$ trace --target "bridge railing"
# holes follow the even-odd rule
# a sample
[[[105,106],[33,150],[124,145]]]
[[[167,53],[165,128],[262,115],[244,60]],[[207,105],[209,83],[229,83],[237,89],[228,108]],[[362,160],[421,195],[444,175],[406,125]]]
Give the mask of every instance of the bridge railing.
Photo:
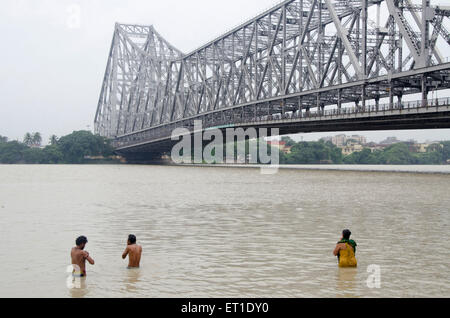
[[[381,104],[377,105],[366,105],[366,107],[344,107],[340,109],[318,110],[312,111],[292,112],[284,114],[278,114],[256,117],[252,119],[240,118],[233,119],[233,125],[238,126],[241,124],[259,124],[267,122],[275,123],[280,121],[325,120],[334,118],[339,119],[354,116],[361,116],[388,115],[392,113],[417,111],[434,108],[438,110],[443,107],[450,108],[450,97],[444,98],[431,99],[424,101],[420,100]],[[145,131],[117,138],[112,143],[115,148],[129,147],[151,141],[170,138],[174,130],[178,128],[185,128],[192,132],[193,130],[192,124],[188,124],[184,122],[177,123],[159,127]],[[215,120],[207,122],[203,121],[203,128],[208,129],[221,127],[230,124],[229,120]],[[197,119],[202,121],[202,118]]]
[[[376,105],[366,105],[366,107],[344,107],[340,109],[336,108],[327,110],[303,111],[289,112],[285,114],[277,114],[257,117],[251,120],[244,119],[242,120],[238,118],[234,123],[259,123],[269,121],[273,121],[293,119],[293,120],[300,119],[310,119],[321,118],[325,119],[331,117],[358,115],[367,115],[383,113],[395,111],[402,111],[417,110],[445,106],[450,106],[450,96],[449,98],[427,99],[424,106],[422,100],[414,101],[396,102],[392,104],[387,103]],[[226,121],[219,121],[214,123],[226,124]]]

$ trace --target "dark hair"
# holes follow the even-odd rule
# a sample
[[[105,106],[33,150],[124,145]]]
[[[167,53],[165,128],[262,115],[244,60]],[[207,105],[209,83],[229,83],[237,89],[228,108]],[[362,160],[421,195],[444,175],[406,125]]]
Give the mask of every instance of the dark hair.
[[[348,240],[349,239],[350,239],[351,234],[352,234],[350,230],[347,229],[343,231],[343,238]]]
[[[88,241],[86,237],[85,236],[81,236],[77,238],[76,241],[76,245],[79,246],[83,244],[89,243],[88,242]]]
[[[128,240],[131,244],[135,244],[137,240],[135,235],[130,234],[128,238]]]

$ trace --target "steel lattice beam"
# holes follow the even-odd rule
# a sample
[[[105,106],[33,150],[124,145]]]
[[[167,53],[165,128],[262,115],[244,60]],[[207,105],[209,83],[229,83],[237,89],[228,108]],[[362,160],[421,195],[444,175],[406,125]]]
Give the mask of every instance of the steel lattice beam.
[[[95,120],[95,132],[112,139],[147,132],[159,127],[171,127],[179,123],[189,126],[192,119],[200,119],[210,126],[220,123],[232,124],[237,120],[255,120],[265,116],[297,114],[313,109],[322,110],[329,107],[341,109],[343,104],[352,103],[363,112],[368,101],[389,98],[392,105],[394,96],[400,100],[404,95],[422,92],[424,103],[429,90],[436,86],[440,89],[450,87],[448,68],[432,68],[446,63],[444,53],[450,52],[449,33],[446,27],[450,14],[448,8],[430,6],[430,1],[392,0],[289,0],[283,2],[192,52],[184,54],[169,43],[151,26],[127,25],[116,24]],[[381,9],[390,13],[382,23]],[[395,80],[397,74],[403,79]]]

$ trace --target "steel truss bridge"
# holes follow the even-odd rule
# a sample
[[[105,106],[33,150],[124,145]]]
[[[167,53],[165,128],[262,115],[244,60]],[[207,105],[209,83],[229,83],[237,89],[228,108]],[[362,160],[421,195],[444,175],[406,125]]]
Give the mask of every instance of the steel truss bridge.
[[[429,0],[414,1],[408,0],[288,0],[281,3],[190,53],[184,54],[168,42],[151,26],[116,24],[95,119],[95,132],[112,140],[117,152],[128,157],[147,155],[157,155],[170,150],[172,131],[176,128],[194,129],[194,121],[202,121],[204,129],[232,127],[260,127],[279,128],[281,134],[332,131],[450,128],[450,98],[446,91],[438,98],[433,97],[442,90],[450,89],[450,7],[432,6]]]

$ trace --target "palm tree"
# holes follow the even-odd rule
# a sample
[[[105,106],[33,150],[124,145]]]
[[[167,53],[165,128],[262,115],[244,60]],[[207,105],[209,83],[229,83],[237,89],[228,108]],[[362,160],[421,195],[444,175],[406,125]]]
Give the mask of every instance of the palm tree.
[[[52,146],[57,145],[58,141],[58,137],[56,135],[52,135],[50,138],[50,143]]]
[[[23,143],[27,145],[28,146],[32,146],[33,144],[33,138],[31,134],[30,133],[26,133],[26,135],[24,137]]]
[[[42,142],[42,137],[40,133],[38,132],[37,132],[33,134],[32,138],[32,142],[35,147],[40,147]]]

